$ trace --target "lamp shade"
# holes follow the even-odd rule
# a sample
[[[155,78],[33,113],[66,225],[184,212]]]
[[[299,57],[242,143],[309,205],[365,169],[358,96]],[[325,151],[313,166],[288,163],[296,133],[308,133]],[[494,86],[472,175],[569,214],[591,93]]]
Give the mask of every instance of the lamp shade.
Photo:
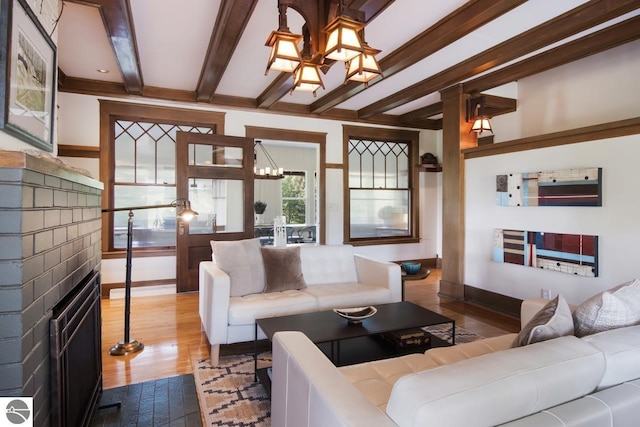
[[[479,134],[485,131],[487,131],[493,133],[492,130],[489,118],[485,117],[479,117],[475,119],[475,120],[470,131],[471,132],[475,132]]]
[[[325,31],[328,35],[324,57],[334,60],[347,62],[358,55],[363,51],[362,44],[358,32],[363,28],[363,24],[343,16],[339,16],[326,27]]]
[[[302,60],[297,47],[298,43],[302,40],[302,36],[291,33],[287,31],[273,31],[270,35],[265,45],[271,47],[268,63],[266,69],[265,76],[269,70],[274,70],[286,72],[293,72],[301,64]]]
[[[316,95],[316,91],[320,88],[324,88],[323,82],[319,73],[318,66],[311,63],[305,62],[295,71],[294,84],[292,90],[309,91],[313,92],[314,96]]]
[[[363,52],[355,57],[348,63],[347,72],[345,79],[345,81],[350,80],[361,82],[363,81],[367,87],[368,82],[377,76],[382,74],[381,70],[375,55],[381,51],[369,47],[365,45]]]

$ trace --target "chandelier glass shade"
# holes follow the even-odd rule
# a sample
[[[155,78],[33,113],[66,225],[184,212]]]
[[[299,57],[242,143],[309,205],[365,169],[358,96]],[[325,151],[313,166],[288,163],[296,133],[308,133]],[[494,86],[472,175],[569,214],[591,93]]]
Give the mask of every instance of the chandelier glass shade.
[[[303,62],[301,66],[298,67],[294,74],[294,85],[292,90],[308,91],[313,93],[316,97],[316,91],[320,88],[325,89],[319,71],[318,66],[312,63],[307,62]]]
[[[375,55],[381,51],[371,48],[365,45],[363,51],[363,52],[351,60],[347,65],[347,73],[345,79],[345,83],[349,80],[363,82],[367,88],[368,86],[368,82],[377,76],[382,74],[381,70]]]
[[[325,31],[328,35],[324,56],[329,59],[340,61],[347,62],[359,55],[363,52],[362,43],[358,33],[364,26],[356,21],[342,16],[339,16],[328,25]]]
[[[288,31],[273,31],[266,42],[266,46],[271,47],[271,50],[267,67],[266,66],[265,76],[271,70],[286,72],[294,72],[303,61],[297,47],[303,36],[294,34]]]

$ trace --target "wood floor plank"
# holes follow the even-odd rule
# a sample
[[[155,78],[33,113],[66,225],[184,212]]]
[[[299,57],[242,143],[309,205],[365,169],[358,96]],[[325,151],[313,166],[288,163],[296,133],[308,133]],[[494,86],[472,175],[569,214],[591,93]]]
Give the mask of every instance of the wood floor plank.
[[[128,356],[110,356],[107,351],[124,338],[124,299],[111,299],[102,299],[102,331],[103,387],[106,389],[173,376],[192,373],[192,358],[207,358],[209,349],[206,337],[201,328],[197,293],[155,296],[135,297],[131,299],[131,338],[141,341],[145,346],[144,351]],[[518,320],[467,303],[449,300],[438,295],[438,284],[441,277],[441,270],[432,269],[432,274],[426,279],[406,282],[405,299],[454,319],[457,325],[486,338],[520,330]],[[241,349],[254,348],[251,346],[237,346]]]

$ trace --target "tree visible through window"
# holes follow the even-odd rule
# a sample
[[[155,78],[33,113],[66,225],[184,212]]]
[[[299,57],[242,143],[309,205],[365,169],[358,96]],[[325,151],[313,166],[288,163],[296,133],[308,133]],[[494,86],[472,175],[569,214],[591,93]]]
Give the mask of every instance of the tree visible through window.
[[[283,213],[289,224],[305,224],[306,222],[306,174],[303,172],[296,172],[286,171],[282,183],[282,199]]]

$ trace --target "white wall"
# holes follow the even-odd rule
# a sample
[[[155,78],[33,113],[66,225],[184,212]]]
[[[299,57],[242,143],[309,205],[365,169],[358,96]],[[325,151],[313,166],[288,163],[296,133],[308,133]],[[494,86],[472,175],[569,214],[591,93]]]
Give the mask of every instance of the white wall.
[[[326,163],[342,164],[342,125],[348,123],[301,117],[295,117],[249,111],[230,110],[208,107],[201,104],[193,105],[157,102],[145,100],[145,104],[166,105],[182,108],[187,108],[225,112],[225,134],[233,136],[245,136],[245,126],[254,126],[327,133]],[[440,211],[439,182],[442,174],[420,172],[421,233],[422,239],[420,243],[400,245],[380,245],[356,248],[357,253],[383,260],[393,260],[430,258],[439,253],[439,225],[438,216]],[[60,115],[60,140],[62,144],[99,146],[99,102],[97,97],[93,96],[64,93],[59,93]],[[343,240],[343,192],[342,171],[338,169],[328,169],[326,184],[326,238],[326,244],[341,244]],[[167,264],[176,264],[163,259],[146,258],[144,267],[139,268],[134,261],[133,271],[136,271],[137,281],[175,278],[175,267],[171,274],[163,266]],[[103,279],[104,283],[124,282],[124,262],[120,260],[102,260],[102,271],[113,270],[114,274],[106,275]],[[431,131],[420,131],[420,153],[438,151],[439,132]],[[64,160],[89,170],[93,176],[99,177],[98,163],[92,160],[77,160],[64,158]],[[126,102],[118,98],[113,100]],[[160,271],[163,277],[157,277]]]
[[[539,297],[542,288],[551,289],[553,294],[562,293],[570,303],[579,303],[595,293],[640,276],[635,247],[640,238],[637,216],[640,206],[637,172],[637,163],[640,158],[640,134],[622,137],[466,160],[466,211],[465,284],[518,298]],[[520,81],[518,85],[519,98],[517,114],[499,116],[493,121],[496,139],[505,132],[514,138],[543,134],[640,116],[640,90],[636,79],[640,72],[640,42],[635,42]],[[599,236],[599,278],[588,278],[492,261],[492,234],[494,227],[575,234],[593,234]],[[590,166],[603,167],[603,207],[496,207],[495,194],[495,175],[513,172],[528,172]]]

